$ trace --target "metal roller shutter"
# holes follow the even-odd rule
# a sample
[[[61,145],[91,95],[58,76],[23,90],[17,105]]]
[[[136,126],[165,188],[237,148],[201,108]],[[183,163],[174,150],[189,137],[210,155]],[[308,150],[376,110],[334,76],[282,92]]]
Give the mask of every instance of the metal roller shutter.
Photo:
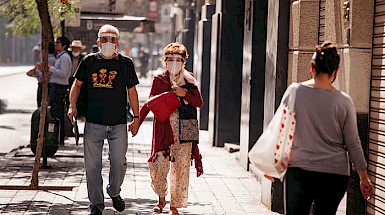
[[[368,169],[368,173],[375,187],[375,194],[374,201],[367,202],[367,214],[385,214],[385,0],[376,0],[375,10],[373,44],[372,63],[371,88],[369,126],[369,146]]]
[[[318,44],[322,44],[325,40],[325,16],[326,12],[325,10],[326,8],[325,3],[326,5],[326,0],[320,0],[319,5],[319,21],[318,38]]]

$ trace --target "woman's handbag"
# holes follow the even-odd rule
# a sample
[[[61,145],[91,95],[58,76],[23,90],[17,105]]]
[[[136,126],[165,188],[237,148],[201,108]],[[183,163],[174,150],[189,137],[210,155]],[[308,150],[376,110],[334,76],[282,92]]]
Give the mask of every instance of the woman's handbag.
[[[282,102],[269,124],[252,148],[249,153],[249,159],[256,169],[266,175],[278,178],[282,181],[286,172],[288,165],[292,144],[295,127],[296,117],[294,110],[296,87],[288,98],[288,105],[286,105]]]
[[[181,105],[180,101],[173,92],[169,91],[152,97],[144,104],[147,104],[149,108],[154,114],[158,121],[163,122],[167,120],[171,114],[175,111],[177,107]]]
[[[185,104],[185,103],[181,97],[180,102],[181,100],[181,106],[178,107],[179,115],[179,135],[180,143],[184,143],[189,142],[198,143],[199,141],[199,130],[197,116],[197,108],[193,106],[190,104]]]

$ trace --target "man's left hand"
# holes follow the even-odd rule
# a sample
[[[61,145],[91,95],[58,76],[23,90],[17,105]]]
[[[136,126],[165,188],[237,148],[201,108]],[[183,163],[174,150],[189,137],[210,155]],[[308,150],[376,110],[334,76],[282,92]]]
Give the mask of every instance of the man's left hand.
[[[129,130],[132,134],[133,137],[136,136],[137,132],[138,134],[139,126],[139,120],[138,118],[134,118],[134,121],[130,124],[129,125]]]

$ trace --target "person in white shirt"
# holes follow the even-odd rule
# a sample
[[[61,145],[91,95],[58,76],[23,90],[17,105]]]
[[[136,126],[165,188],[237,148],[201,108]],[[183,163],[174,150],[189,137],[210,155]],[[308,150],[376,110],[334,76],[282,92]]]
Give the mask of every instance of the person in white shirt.
[[[68,92],[69,76],[70,78],[72,65],[71,58],[67,51],[69,47],[70,43],[67,37],[57,37],[55,44],[55,49],[57,54],[57,58],[54,66],[49,66],[49,72],[52,73],[50,81],[49,104],[51,108],[51,112],[53,116],[61,120],[60,140],[59,144],[64,146],[64,112],[65,98]]]

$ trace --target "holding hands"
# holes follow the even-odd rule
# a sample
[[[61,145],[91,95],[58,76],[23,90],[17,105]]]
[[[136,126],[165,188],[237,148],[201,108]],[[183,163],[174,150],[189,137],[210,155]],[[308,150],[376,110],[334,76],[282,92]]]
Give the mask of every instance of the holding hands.
[[[133,122],[130,124],[129,124],[128,128],[130,132],[131,132],[133,137],[136,136],[136,135],[138,132],[140,124],[139,122],[139,118],[134,118]]]

